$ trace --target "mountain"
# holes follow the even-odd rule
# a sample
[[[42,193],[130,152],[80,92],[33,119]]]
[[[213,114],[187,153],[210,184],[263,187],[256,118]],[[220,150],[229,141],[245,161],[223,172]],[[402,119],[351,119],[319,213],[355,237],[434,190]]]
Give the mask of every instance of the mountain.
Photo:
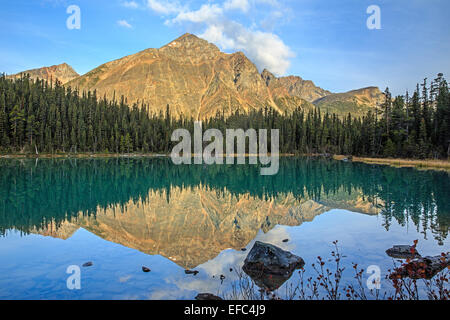
[[[383,103],[385,98],[384,94],[380,91],[378,87],[370,87],[342,93],[332,94],[316,100],[313,103],[322,110],[327,111],[331,113],[335,113],[347,115],[349,113],[355,116],[366,114],[371,109]]]
[[[143,102],[149,105],[150,111],[159,112],[166,109],[169,104],[172,115],[178,116],[182,115],[200,120],[221,113],[229,115],[237,110],[243,111],[258,110],[266,106],[270,106],[281,113],[289,112],[297,107],[308,109],[315,108],[312,104],[299,97],[272,92],[263,79],[256,66],[241,52],[230,54],[223,53],[214,45],[191,34],[186,34],[159,49],[148,49],[132,55],[104,64],[82,76],[66,84],[84,90],[97,90],[98,96],[119,99],[122,95],[127,98],[128,103]]]
[[[35,79],[39,78],[40,79],[49,81],[58,79],[62,84],[64,84],[80,76],[71,66],[65,63],[48,67],[44,67],[25,71],[12,75],[6,77],[10,79],[15,79],[19,78],[23,75],[29,74],[31,79]]]
[[[80,90],[97,90],[97,97],[120,100],[123,95],[129,104],[145,103],[150,111],[154,113],[165,112],[168,104],[172,115],[176,117],[183,116],[201,120],[206,118],[215,116],[219,113],[227,116],[239,110],[245,112],[271,107],[281,113],[287,113],[299,107],[306,111],[318,108],[344,116],[350,112],[358,117],[382,102],[384,96],[378,88],[372,87],[341,93],[333,93],[317,86],[313,82],[297,76],[276,77],[266,69],[260,74],[256,66],[241,52],[229,54],[221,52],[218,47],[192,34],[185,34],[159,49],[148,49],[104,64],[80,77],[69,65],[65,64],[26,71],[8,77],[16,78],[25,73],[29,73],[32,78],[51,79],[58,79],[64,84]]]
[[[304,80],[300,77],[296,76],[290,76],[277,78],[265,68],[261,75],[264,80],[266,84],[275,95],[294,96],[305,100],[311,103],[319,99],[332,94],[332,93],[328,91],[316,86],[312,81],[308,80]]]

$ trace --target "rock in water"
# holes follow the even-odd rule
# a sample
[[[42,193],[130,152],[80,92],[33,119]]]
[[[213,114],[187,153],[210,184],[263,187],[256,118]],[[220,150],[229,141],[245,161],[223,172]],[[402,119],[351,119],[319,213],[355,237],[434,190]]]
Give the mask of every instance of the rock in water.
[[[199,272],[200,271],[192,270],[185,270],[185,274],[192,275],[196,276]]]
[[[409,259],[421,257],[414,246],[404,245],[394,245],[393,248],[386,250],[386,254],[391,257],[397,259]]]
[[[143,272],[147,273],[151,271],[150,269],[144,266],[143,265],[142,270]]]
[[[87,262],[82,265],[84,267],[89,267],[93,265],[93,263],[91,262]]]
[[[253,279],[258,286],[267,290],[272,291],[277,289],[290,278],[295,270],[303,267],[305,263],[302,258],[275,246],[257,241],[244,262],[243,271]]]
[[[201,293],[197,295],[195,299],[201,301],[216,301],[223,300],[223,299],[219,297],[209,293]]]
[[[414,259],[408,263],[403,264],[403,265],[392,272],[389,276],[391,280],[402,278],[421,279],[425,279],[429,280],[446,268],[450,266],[450,254],[442,254],[441,256],[418,258]]]

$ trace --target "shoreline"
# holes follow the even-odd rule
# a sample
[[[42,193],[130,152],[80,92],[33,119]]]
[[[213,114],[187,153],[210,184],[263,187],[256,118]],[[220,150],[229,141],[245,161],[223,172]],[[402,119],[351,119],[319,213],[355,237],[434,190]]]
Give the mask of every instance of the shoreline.
[[[138,157],[143,157],[154,158],[163,157],[167,157],[170,155],[162,154],[150,154],[152,153],[144,154],[119,154],[113,153],[115,154],[103,153],[71,153],[49,154],[44,153],[39,155],[33,154],[0,154],[0,159],[50,159],[73,158],[115,158]]]
[[[353,156],[351,161],[354,162],[369,164],[386,165],[398,168],[415,168],[421,170],[434,170],[445,171],[450,172],[450,160],[441,160],[427,159],[423,160],[413,159],[389,158],[379,158],[361,157]],[[341,155],[334,155],[333,159],[340,161],[348,157]]]
[[[356,162],[370,164],[387,165],[399,168],[406,167],[410,167],[425,170],[437,170],[450,171],[450,160],[441,160],[427,159],[423,160],[413,159],[389,158],[375,158],[354,156],[350,158],[352,162]],[[146,153],[132,153],[128,154],[106,153],[60,153],[52,154],[44,153],[39,155],[33,154],[0,154],[0,159],[50,159],[73,158],[78,158],[82,159],[91,158],[116,158],[139,157],[155,158],[170,157],[170,154]],[[294,157],[298,156],[313,157],[322,157],[325,155],[317,154],[305,154],[301,155],[289,154],[280,154],[280,157]],[[334,160],[341,161],[351,156],[337,155],[330,155]],[[244,156],[248,157],[251,156],[247,154]]]

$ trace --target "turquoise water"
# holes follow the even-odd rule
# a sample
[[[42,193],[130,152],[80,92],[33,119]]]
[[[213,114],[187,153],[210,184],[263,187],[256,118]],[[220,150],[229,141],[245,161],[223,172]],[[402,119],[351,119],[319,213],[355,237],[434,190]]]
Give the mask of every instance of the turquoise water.
[[[379,266],[384,276],[394,263],[384,252],[394,244],[412,244],[417,238],[419,252],[423,255],[435,255],[450,249],[448,234],[450,219],[450,178],[448,173],[352,163],[310,158],[282,158],[278,175],[262,177],[257,166],[175,166],[167,158],[112,158],[108,159],[22,160],[0,160],[0,299],[193,299],[200,291],[229,296],[243,261],[256,240],[271,243],[300,256],[306,261],[306,272],[312,274],[310,266],[318,256],[328,257],[333,248],[332,241],[337,240],[344,256],[344,282],[352,282],[351,262],[356,262],[363,268],[373,265]],[[73,265],[81,267],[81,290],[70,290],[67,286],[67,268]],[[279,289],[280,294],[299,280],[295,275]],[[199,270],[198,276],[184,274],[185,269]],[[150,268],[152,272],[142,273],[142,265]],[[94,264],[89,267],[82,267],[88,260]]]

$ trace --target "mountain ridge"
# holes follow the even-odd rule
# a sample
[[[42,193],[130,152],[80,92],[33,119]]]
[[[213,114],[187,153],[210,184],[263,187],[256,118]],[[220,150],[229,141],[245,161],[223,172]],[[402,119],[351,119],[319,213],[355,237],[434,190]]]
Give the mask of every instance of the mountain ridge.
[[[16,74],[5,76],[9,79],[17,79],[21,77],[26,75],[30,75],[30,78],[35,80],[38,79],[49,81],[54,81],[59,80],[63,85],[70,81],[80,76],[71,66],[66,63],[60,63],[62,64],[52,66],[33,69],[28,70],[20,72]]]
[[[158,49],[150,48],[103,64],[80,76],[67,64],[52,66],[67,70],[67,78],[45,68],[31,70],[33,79],[41,75],[46,81],[56,77],[66,86],[76,88],[81,91],[96,91],[98,96],[112,100],[124,96],[129,104],[146,104],[149,111],[155,113],[164,112],[169,104],[172,116],[178,117],[183,116],[201,120],[221,114],[227,117],[237,111],[244,112],[270,107],[282,114],[286,114],[298,108],[308,111],[317,108],[336,113],[341,116],[351,113],[361,115],[379,103],[382,97],[381,91],[376,87],[363,88],[343,93],[333,93],[317,86],[310,80],[304,80],[298,76],[275,77],[267,68],[260,73],[254,63],[242,52],[224,53],[215,45],[192,34],[186,33]],[[30,71],[25,71],[12,76],[16,77]]]

